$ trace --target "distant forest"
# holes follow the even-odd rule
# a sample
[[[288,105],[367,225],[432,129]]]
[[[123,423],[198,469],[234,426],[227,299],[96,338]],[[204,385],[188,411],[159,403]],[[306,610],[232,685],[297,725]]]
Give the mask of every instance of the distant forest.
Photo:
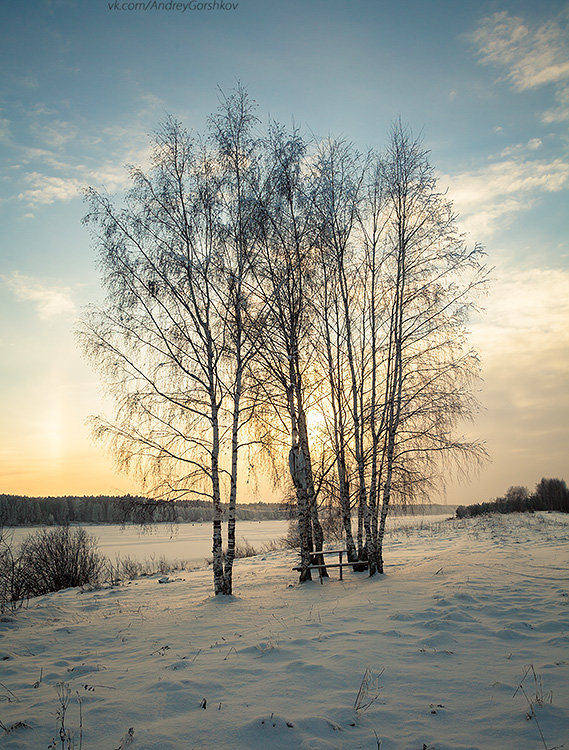
[[[500,497],[492,501],[456,507],[456,518],[466,518],[491,513],[503,513],[545,511],[569,512],[569,490],[564,480],[551,478],[549,479],[543,478],[536,487],[535,492],[531,493],[526,486],[511,486],[507,491],[504,497]]]
[[[73,523],[89,524],[160,523],[173,523],[211,521],[213,517],[212,501],[193,500],[169,502],[157,501],[139,496],[86,496],[34,497],[0,494],[0,527],[8,526],[61,525]],[[236,510],[236,518],[243,520],[266,520],[285,519],[289,517],[288,507],[283,504],[257,502],[238,506]]]
[[[42,526],[75,524],[175,523],[213,521],[213,510],[211,501],[195,500],[167,502],[154,500],[140,496],[82,496],[34,497],[0,494],[0,529],[4,526]],[[289,503],[256,503],[237,505],[236,514],[237,520],[278,520],[291,518],[294,514]],[[416,515],[454,513],[455,506],[433,504],[404,507],[394,505],[392,509],[393,514],[412,513]],[[324,516],[330,515],[334,510],[327,508],[322,510]]]

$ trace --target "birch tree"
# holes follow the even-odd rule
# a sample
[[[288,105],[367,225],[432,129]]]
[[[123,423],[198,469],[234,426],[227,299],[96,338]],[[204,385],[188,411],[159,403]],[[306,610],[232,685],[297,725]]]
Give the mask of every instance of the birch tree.
[[[328,398],[323,400],[325,406],[324,415],[330,437],[334,445],[340,507],[349,560],[354,561],[363,554],[363,532],[366,485],[363,437],[363,403],[365,343],[365,295],[361,293],[365,285],[358,250],[356,233],[361,191],[366,166],[350,144],[329,139],[319,149],[313,171],[312,199],[318,232],[321,287],[318,306],[321,331],[321,342]],[[350,483],[357,486],[358,530],[358,554],[354,543],[351,526],[351,502]],[[352,478],[350,457],[355,462],[356,472]]]
[[[151,172],[132,171],[133,186],[122,209],[116,209],[108,198],[90,189],[87,197],[90,209],[85,221],[93,227],[107,294],[104,304],[86,314],[80,337],[87,354],[102,373],[117,406],[114,420],[95,419],[96,434],[109,438],[120,463],[126,468],[135,465],[148,483],[155,477],[154,496],[176,498],[188,494],[210,497],[214,510],[212,550],[215,594],[231,594],[234,556],[239,434],[251,406],[244,403],[247,371],[254,347],[246,333],[254,313],[247,307],[245,288],[253,254],[248,205],[255,165],[255,144],[250,135],[253,122],[252,110],[245,93],[239,89],[233,97],[223,100],[220,112],[213,118],[210,144],[192,139],[177,122],[169,120],[157,136]],[[229,481],[228,551],[224,557],[222,545],[222,500],[228,477]]]
[[[231,593],[233,563],[235,556],[235,516],[238,480],[239,450],[243,448],[241,434],[253,417],[254,402],[247,387],[250,367],[260,344],[259,323],[264,316],[259,304],[259,296],[254,289],[255,273],[260,246],[257,240],[257,224],[260,158],[259,150],[260,142],[252,133],[257,121],[252,103],[240,83],[229,97],[221,93],[222,100],[219,112],[210,119],[215,157],[221,169],[219,196],[222,221],[222,235],[219,239],[223,252],[223,279],[220,285],[225,286],[227,331],[224,360],[228,392],[231,405],[231,450],[227,537],[227,549],[223,573],[225,593]],[[222,520],[215,518],[214,525]]]
[[[388,312],[387,347],[383,380],[383,397],[376,405],[374,418],[381,427],[381,459],[378,469],[379,525],[371,540],[370,573],[383,572],[383,545],[386,521],[393,494],[405,499],[433,486],[441,478],[440,469],[444,462],[478,460],[485,454],[481,442],[466,440],[456,433],[459,422],[472,418],[477,407],[471,390],[478,371],[478,358],[468,345],[465,326],[477,292],[486,281],[486,270],[482,262],[482,249],[477,245],[470,249],[458,231],[451,203],[437,188],[434,172],[423,146],[400,122],[392,128],[388,147],[380,163],[378,175],[383,181],[388,217],[386,254],[383,264],[385,306]]]
[[[313,199],[318,226],[321,273],[320,313],[322,368],[327,373],[324,415],[336,453],[337,491],[348,550],[352,549],[350,507],[358,509],[358,557],[368,560],[370,575],[383,571],[383,549],[386,521],[394,496],[400,504],[423,498],[443,481],[441,468],[484,456],[483,445],[460,437],[456,432],[460,421],[471,418],[477,407],[471,391],[477,372],[477,356],[468,348],[465,325],[475,294],[486,278],[479,246],[469,249],[457,229],[451,203],[438,190],[427,152],[399,122],[392,130],[385,154],[369,159],[363,169],[354,150],[346,143],[327,141],[315,158]]]
[[[309,567],[313,550],[323,548],[323,534],[317,512],[317,491],[314,478],[307,419],[307,382],[312,364],[313,336],[313,301],[317,268],[313,216],[307,196],[306,177],[303,166],[307,146],[297,131],[288,135],[280,125],[272,124],[266,143],[266,175],[261,201],[260,231],[264,248],[262,265],[259,270],[259,287],[263,292],[269,314],[264,322],[263,345],[259,351],[258,363],[269,404],[269,413],[276,411],[277,423],[286,428],[290,439],[289,470],[296,491],[301,560],[301,581],[311,579]]]

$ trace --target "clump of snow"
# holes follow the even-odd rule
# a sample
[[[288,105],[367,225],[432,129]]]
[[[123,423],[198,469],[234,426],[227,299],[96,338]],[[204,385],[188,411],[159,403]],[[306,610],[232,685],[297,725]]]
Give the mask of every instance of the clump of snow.
[[[569,518],[558,514],[482,517],[393,530],[386,549],[386,576],[372,578],[346,569],[342,582],[334,569],[329,580],[299,585],[291,568],[298,562],[293,552],[272,552],[235,562],[235,596],[213,598],[210,569],[186,571],[181,578],[137,580],[128,585],[90,591],[71,589],[33,599],[28,609],[0,617],[0,737],[7,750],[46,748],[61,729],[61,695],[68,695],[64,727],[79,749],[81,719],[83,748],[147,750],[212,749],[368,748],[372,750],[439,750],[549,748],[569,742],[569,597],[568,566]]]

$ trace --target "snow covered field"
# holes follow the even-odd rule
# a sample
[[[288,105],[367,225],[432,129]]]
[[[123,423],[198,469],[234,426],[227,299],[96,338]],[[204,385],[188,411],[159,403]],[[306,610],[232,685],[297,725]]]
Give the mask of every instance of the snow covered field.
[[[168,584],[158,584],[158,577],[93,591],[67,590],[35,599],[26,610],[0,618],[0,723],[10,732],[0,729],[0,746],[9,749],[81,748],[85,750],[134,750],[344,748],[415,750],[434,749],[527,750],[569,745],[569,518],[558,513],[445,521],[392,531],[386,549],[386,576],[373,578],[347,570],[341,583],[333,569],[330,580],[299,585],[291,568],[297,560],[293,552],[274,552],[235,562],[235,598],[213,598],[209,568],[172,576]],[[75,742],[60,742],[61,700],[68,702],[63,723]]]

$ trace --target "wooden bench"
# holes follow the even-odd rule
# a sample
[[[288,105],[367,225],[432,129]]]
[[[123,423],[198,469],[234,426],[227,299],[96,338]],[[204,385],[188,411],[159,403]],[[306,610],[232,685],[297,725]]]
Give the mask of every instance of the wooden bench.
[[[343,562],[343,555],[348,553],[346,549],[330,549],[328,550],[318,550],[310,553],[311,563],[308,567],[308,570],[318,570],[320,581],[323,585],[323,578],[322,573],[323,569],[339,567],[340,580],[343,580],[343,567],[348,566],[358,565],[361,570],[366,569],[368,565],[367,561],[361,561],[351,562],[347,560]],[[320,564],[316,562],[317,559],[330,554],[338,554],[338,563],[328,563]],[[301,572],[303,568],[301,565],[293,567],[293,570]]]

